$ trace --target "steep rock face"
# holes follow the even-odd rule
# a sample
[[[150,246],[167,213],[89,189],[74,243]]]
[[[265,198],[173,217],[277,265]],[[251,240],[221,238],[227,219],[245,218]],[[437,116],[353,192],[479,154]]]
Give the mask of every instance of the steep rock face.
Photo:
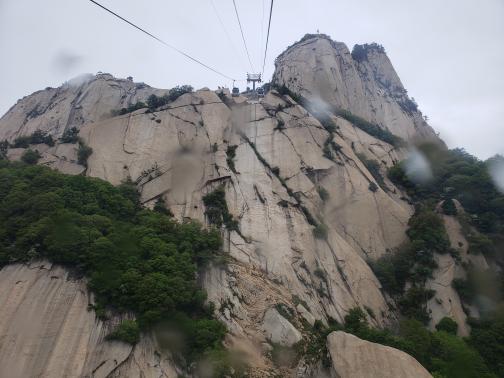
[[[342,148],[335,157],[336,165],[333,170],[335,174],[322,176],[319,183],[328,190],[331,200],[326,204],[325,211],[326,220],[366,259],[376,259],[388,250],[391,250],[405,241],[405,231],[407,227],[407,222],[413,212],[411,206],[401,198],[403,194],[386,178],[386,168],[405,158],[407,152],[403,149],[398,149],[365,133],[345,120],[338,117],[333,117],[335,124],[339,127],[338,131],[334,136],[334,141]],[[362,156],[370,160],[378,161],[383,183],[378,182],[375,177],[371,174],[361,160]],[[381,189],[373,193],[370,189],[371,182],[375,184]],[[353,165],[353,169],[347,168]]]
[[[49,88],[34,93],[18,101],[0,120],[0,140],[6,139],[10,141],[19,136],[29,135],[38,130],[48,132],[55,137],[60,137],[67,128],[78,127],[86,123],[91,123],[110,116],[111,110],[117,110],[139,101],[144,101],[152,94],[161,95],[167,92],[152,88],[142,83],[135,83],[129,80],[116,79],[111,74],[100,74],[96,75],[84,75],[71,80],[57,88]]]
[[[412,207],[400,197],[404,196],[385,176],[385,169],[406,157],[407,149],[389,144],[367,133],[339,116],[331,117],[337,129],[331,133],[304,108],[288,97],[271,90],[260,103],[204,89],[187,94],[153,112],[144,109],[114,117],[111,112],[165,91],[99,74],[78,83],[68,83],[61,87],[38,92],[19,101],[0,121],[0,141],[42,130],[57,138],[67,129],[74,126],[80,130],[79,137],[94,150],[85,166],[78,162],[78,144],[56,142],[55,146],[31,145],[43,155],[39,163],[70,174],[83,174],[104,179],[115,185],[130,179],[137,185],[144,205],[151,206],[161,197],[178,220],[195,219],[207,224],[203,196],[223,185],[229,211],[238,222],[239,231],[222,230],[225,250],[230,256],[227,266],[211,266],[200,277],[210,300],[216,304],[217,314],[230,330],[227,344],[246,353],[259,377],[273,368],[265,347],[273,334],[267,314],[277,313],[276,321],[282,323],[289,334],[289,344],[303,335],[302,318],[312,324],[318,319],[324,322],[330,317],[342,322],[349,309],[358,306],[373,310],[372,325],[383,326],[396,320],[381,292],[379,283],[366,262],[403,243]],[[294,46],[278,59],[275,80],[308,97],[316,97],[381,125],[407,140],[433,136],[432,130],[424,124],[420,113],[406,113],[401,106],[402,86],[385,54],[371,52],[365,62],[355,62],[344,45],[322,38],[312,38]],[[110,376],[144,375],[170,371],[170,361],[158,359],[153,338],[143,338],[141,343],[118,359],[123,363],[106,373]],[[366,158],[380,163],[382,180],[371,174],[365,163]],[[24,150],[11,148],[8,152],[9,159],[19,159]],[[275,310],[281,304],[290,315],[288,321]],[[96,367],[85,356],[85,366]],[[96,320],[95,328],[105,327]]]
[[[0,269],[0,376],[12,378],[41,377],[47,378],[68,377],[171,377],[175,378],[179,374],[166,356],[161,356],[153,338],[146,336],[134,347],[119,341],[107,341],[103,338],[117,325],[120,319],[104,322],[96,318],[95,313],[87,307],[94,302],[88,293],[85,281],[72,276],[67,270],[44,261],[27,265],[13,264]]]
[[[364,56],[355,60],[344,43],[332,41],[327,35],[308,35],[288,49],[277,58],[273,82],[279,85],[285,85],[294,92],[298,93],[313,101],[320,100],[341,109],[348,110],[352,113],[389,130],[394,134],[408,141],[419,139],[437,139],[431,127],[427,125],[419,111],[415,108],[385,52],[380,48],[369,48]]]
[[[451,247],[459,253],[459,262],[449,254],[440,255],[436,253],[435,260],[439,267],[433,273],[433,278],[428,280],[426,287],[435,290],[435,294],[433,298],[428,301],[427,305],[431,318],[429,325],[430,330],[435,330],[435,326],[444,317],[449,317],[456,321],[458,325],[458,336],[469,336],[470,332],[470,328],[466,321],[467,317],[458,294],[452,285],[453,280],[457,278],[466,278],[466,271],[462,264],[469,264],[480,270],[484,270],[488,268],[488,263],[483,255],[476,255],[468,253],[469,244],[462,231],[462,226],[456,216],[446,215],[441,215],[450,241]],[[477,318],[480,315],[475,307],[469,307],[470,315]],[[459,202],[455,200],[456,206],[459,213],[465,212]]]
[[[201,90],[183,96],[154,112],[142,110],[85,124],[80,127],[80,137],[94,150],[85,167],[76,162],[77,145],[56,143],[55,147],[31,146],[42,153],[41,163],[68,173],[81,173],[104,179],[114,184],[130,179],[137,184],[144,204],[151,207],[158,198],[162,198],[177,218],[207,221],[202,197],[219,186],[224,185],[229,210],[239,223],[239,231],[223,231],[225,247],[231,258],[226,268],[212,267],[201,277],[210,300],[217,304],[218,314],[231,330],[230,343],[247,351],[256,366],[268,366],[261,345],[270,337],[261,326],[266,312],[282,303],[294,314],[292,325],[302,332],[300,318],[325,320],[331,317],[341,322],[349,309],[358,306],[371,308],[376,316],[370,322],[380,326],[395,321],[380,290],[380,285],[364,259],[376,257],[403,242],[411,208],[395,194],[393,184],[371,191],[369,183],[377,183],[356,152],[380,154],[391,147],[364,133],[341,119],[335,119],[342,131],[332,135],[303,108],[287,97],[272,91],[259,103],[251,103],[242,98],[220,97],[210,90]],[[332,139],[342,148],[330,158],[324,157],[323,148]],[[327,236],[314,237],[315,224],[327,224]],[[396,150],[382,158],[387,161],[401,158]],[[23,150],[11,149],[8,154],[13,158],[19,157]],[[319,195],[319,188],[324,188],[330,195],[325,201]],[[234,158],[228,157],[229,148],[236,148]]]
[[[427,307],[431,317],[429,324],[430,330],[435,330],[435,325],[444,317],[449,317],[456,321],[458,325],[458,334],[461,336],[469,336],[469,327],[466,322],[467,317],[462,307],[461,301],[457,292],[452,286],[452,283],[455,278],[460,278],[465,276],[463,268],[459,266],[453,257],[447,254],[443,255],[436,254],[434,258],[438,266],[433,273],[433,278],[428,280],[426,287],[435,291],[434,297],[427,302]]]
[[[388,311],[379,289],[379,284],[361,257],[363,252],[352,247],[328,217],[344,218],[344,213],[359,212],[367,230],[362,246],[370,241],[380,253],[403,237],[410,210],[397,203],[382,190],[372,194],[368,187],[373,178],[347,145],[338,163],[324,158],[321,148],[329,134],[304,109],[273,93],[267,96],[261,104],[247,104],[229,108],[211,91],[200,91],[183,96],[163,110],[146,114],[142,111],[84,126],[80,134],[94,151],[89,160],[87,174],[105,179],[116,184],[129,177],[140,186],[143,203],[149,204],[161,196],[179,219],[190,218],[205,221],[202,197],[220,185],[225,185],[228,206],[240,225],[240,232],[226,233],[226,247],[237,262],[258,268],[266,279],[279,281],[293,294],[308,303],[316,318],[324,319],[328,316],[341,320],[348,309],[359,303],[365,303],[379,314],[377,321],[382,324]],[[329,227],[327,240],[313,238],[311,225],[306,213]],[[317,193],[317,186],[325,186],[334,200],[324,205]],[[220,303],[226,302],[221,286],[210,291],[210,297]],[[226,152],[229,146],[237,146],[232,168],[227,165]],[[280,112],[272,111],[279,101],[285,108]],[[279,119],[284,121],[284,130],[276,129]],[[369,217],[370,211],[384,216]]]
[[[331,372],[331,376],[342,378],[388,378],[392,377],[411,378],[433,378],[426,369],[412,357],[405,353],[394,348],[362,340],[355,336],[341,331],[337,331],[330,334],[327,339],[327,344],[332,364]]]

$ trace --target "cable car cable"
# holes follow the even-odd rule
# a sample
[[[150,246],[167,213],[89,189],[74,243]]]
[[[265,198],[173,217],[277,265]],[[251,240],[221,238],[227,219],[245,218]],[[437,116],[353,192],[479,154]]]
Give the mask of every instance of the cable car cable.
[[[235,0],[233,0],[233,3],[236,15],[240,29],[242,38],[247,55],[252,71],[254,71],[253,65],[252,63],[245,39],[243,30],[239,16]]]
[[[210,0],[211,5],[216,16],[224,32],[233,51],[239,59],[237,60],[241,61],[241,56],[233,43],[229,33],[228,32],[222,19],[220,16],[218,11],[215,5],[213,0]]]
[[[259,46],[259,51],[260,51],[263,45],[264,41],[264,27],[265,9],[265,0],[262,0],[262,9],[261,28],[261,40]]]
[[[131,22],[111,10],[100,4],[94,0],[89,0],[94,4],[115,16],[116,17],[125,22],[144,33],[169,48],[175,51],[206,68],[223,77],[230,80],[234,80],[232,77],[228,76],[209,66],[174,46],[169,44],[157,37],[145,30]]]
[[[267,34],[265,51],[264,56],[262,71],[262,75],[264,73],[265,63],[267,55],[268,46],[270,31],[272,15],[273,6],[274,0],[271,0],[270,13],[269,18],[268,29]]]

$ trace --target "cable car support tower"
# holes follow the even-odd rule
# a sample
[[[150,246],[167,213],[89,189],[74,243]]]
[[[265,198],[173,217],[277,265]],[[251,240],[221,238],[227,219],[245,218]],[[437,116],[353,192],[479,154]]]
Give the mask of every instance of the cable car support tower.
[[[259,83],[261,82],[261,74],[259,73],[255,74],[247,73],[247,84],[251,82],[253,83],[253,93],[257,92],[256,91],[256,82]]]

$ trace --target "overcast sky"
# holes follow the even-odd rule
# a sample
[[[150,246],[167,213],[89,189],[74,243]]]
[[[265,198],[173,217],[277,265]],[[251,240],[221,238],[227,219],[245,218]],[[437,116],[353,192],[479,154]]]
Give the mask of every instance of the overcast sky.
[[[460,146],[483,159],[504,150],[504,0],[275,0],[269,50],[266,63],[265,77],[270,78],[274,68],[274,58],[287,47],[306,33],[325,33],[351,47],[356,43],[378,42],[383,45],[410,95],[416,99],[420,108],[450,147]],[[205,87],[232,86],[231,82],[203,68],[121,22],[86,0],[0,0],[0,113],[4,114],[19,98],[49,86],[56,86],[81,73],[109,72],[118,77],[133,76],[135,81],[142,81],[155,87],[169,88],[179,84],[190,84],[197,88]],[[103,4],[168,42],[233,78],[243,79],[247,71],[252,71],[247,60],[231,0],[100,0]],[[252,62],[256,71],[261,70],[265,42],[269,0],[236,0]],[[228,38],[212,5],[212,1],[228,33]]]

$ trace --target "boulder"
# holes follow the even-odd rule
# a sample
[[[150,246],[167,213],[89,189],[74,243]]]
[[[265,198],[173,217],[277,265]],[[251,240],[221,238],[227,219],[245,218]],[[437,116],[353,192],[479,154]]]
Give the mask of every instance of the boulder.
[[[266,311],[263,321],[262,327],[267,337],[271,342],[279,344],[283,346],[292,346],[298,342],[301,341],[302,337],[301,333],[286,319],[281,315],[280,315],[276,309],[271,308]]]
[[[327,339],[327,344],[332,364],[332,376],[342,378],[432,378],[429,372],[415,359],[409,355],[397,349],[379,344],[366,341],[355,336],[341,331],[337,331],[330,334]]]

